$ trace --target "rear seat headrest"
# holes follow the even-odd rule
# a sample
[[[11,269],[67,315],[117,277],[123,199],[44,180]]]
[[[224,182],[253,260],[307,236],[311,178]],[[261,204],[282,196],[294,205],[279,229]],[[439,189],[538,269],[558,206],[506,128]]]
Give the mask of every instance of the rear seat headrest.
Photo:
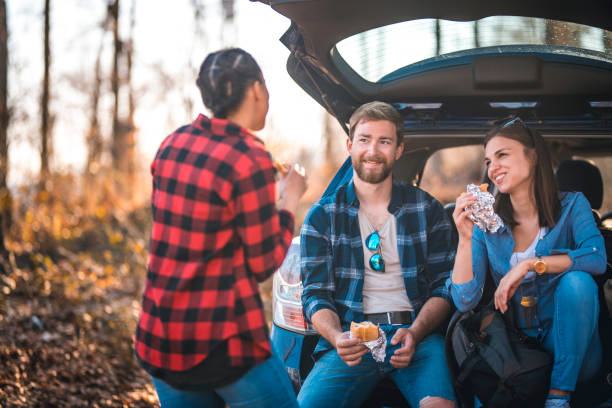
[[[603,180],[599,169],[592,163],[582,160],[568,160],[560,164],[556,172],[556,176],[558,187],[560,191],[578,191],[583,193],[590,203],[592,209],[598,210],[601,207],[603,199]]]

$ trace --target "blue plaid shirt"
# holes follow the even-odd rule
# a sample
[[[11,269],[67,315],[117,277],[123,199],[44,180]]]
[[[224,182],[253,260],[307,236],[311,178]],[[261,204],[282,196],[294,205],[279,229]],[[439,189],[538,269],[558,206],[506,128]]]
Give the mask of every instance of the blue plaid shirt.
[[[358,218],[359,202],[355,193],[354,184],[351,180],[342,186],[334,193],[318,201],[310,210],[302,226],[300,242],[301,252],[301,275],[303,286],[302,300],[304,315],[309,322],[314,313],[321,309],[330,309],[338,314],[343,330],[348,330],[351,321],[364,321],[362,297],[364,278],[364,255]],[[409,184],[393,179],[392,195],[388,210],[397,220],[397,243],[406,292],[417,314],[425,302],[432,297],[441,297],[449,301],[449,294],[445,284],[453,265],[455,250],[451,243],[451,225],[440,203],[427,193]],[[333,348],[322,336],[314,353]]]

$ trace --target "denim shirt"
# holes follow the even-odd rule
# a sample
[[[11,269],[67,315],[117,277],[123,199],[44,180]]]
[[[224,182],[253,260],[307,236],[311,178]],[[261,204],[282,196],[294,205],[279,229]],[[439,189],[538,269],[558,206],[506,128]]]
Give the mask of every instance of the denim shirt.
[[[362,292],[364,280],[364,254],[358,217],[359,203],[351,180],[339,188],[335,193],[320,200],[312,207],[304,221],[301,232],[301,276],[304,289],[301,296],[304,316],[309,321],[314,313],[322,309],[329,309],[338,314],[343,330],[348,330],[351,321],[364,321]],[[446,285],[453,263],[455,250],[451,243],[451,225],[440,203],[424,191],[394,178],[391,199],[387,210],[396,218],[397,245],[406,292],[417,314],[428,298],[440,297],[450,301]],[[332,348],[331,344],[321,336],[314,354]]]
[[[555,226],[549,229],[536,245],[536,256],[567,254],[572,262],[567,271],[559,274],[545,274],[535,277],[535,281],[530,288],[537,299],[537,314],[531,325],[527,325],[520,313],[515,313],[517,326],[522,329],[535,328],[546,331],[551,327],[554,308],[553,296],[557,279],[568,271],[583,271],[593,275],[603,274],[606,269],[606,255],[603,237],[597,228],[589,203],[582,193],[561,193],[561,214]],[[484,232],[474,225],[472,240],[472,259],[474,278],[470,281],[460,284],[452,283],[451,278],[446,281],[453,300],[458,309],[463,312],[473,309],[480,302],[487,272],[490,271],[496,286],[510,269],[510,260],[515,244],[510,228],[504,225],[497,233]],[[520,310],[521,286],[511,299],[515,311]]]

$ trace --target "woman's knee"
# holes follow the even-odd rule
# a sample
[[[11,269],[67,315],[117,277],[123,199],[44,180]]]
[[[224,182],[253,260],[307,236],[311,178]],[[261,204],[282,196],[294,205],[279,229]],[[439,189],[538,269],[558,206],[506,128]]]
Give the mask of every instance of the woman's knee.
[[[565,294],[579,295],[579,297],[592,297],[593,299],[597,299],[597,286],[591,275],[582,271],[570,271],[561,276],[557,285],[556,293]]]
[[[571,310],[573,316],[584,315],[588,315],[597,316],[599,312],[599,306],[597,286],[591,275],[582,271],[571,271],[564,274],[559,281],[555,293],[556,309],[560,311],[565,310]]]

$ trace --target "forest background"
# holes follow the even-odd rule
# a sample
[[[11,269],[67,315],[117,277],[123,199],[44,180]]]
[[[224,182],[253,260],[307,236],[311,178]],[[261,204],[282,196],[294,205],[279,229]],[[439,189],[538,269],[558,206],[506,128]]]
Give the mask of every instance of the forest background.
[[[0,407],[60,406],[125,407],[158,407],[156,394],[147,375],[138,367],[133,356],[132,338],[144,283],[151,221],[149,165],[161,140],[174,129],[194,119],[198,112],[206,113],[194,82],[199,65],[207,53],[228,46],[239,46],[251,52],[262,68],[271,94],[267,126],[259,133],[274,157],[302,164],[308,172],[310,185],[297,215],[296,234],[307,210],[319,196],[345,157],[345,136],[339,125],[289,78],[284,65],[289,52],[278,40],[290,22],[263,4],[239,0],[61,0],[0,0]],[[476,147],[436,154],[428,163],[421,186],[446,203],[454,200],[467,182],[478,181],[483,169],[472,164],[482,161],[482,149]],[[262,295],[270,316],[270,280],[261,285]],[[607,184],[612,165],[607,161],[599,162]],[[603,208],[612,208],[609,193]]]

